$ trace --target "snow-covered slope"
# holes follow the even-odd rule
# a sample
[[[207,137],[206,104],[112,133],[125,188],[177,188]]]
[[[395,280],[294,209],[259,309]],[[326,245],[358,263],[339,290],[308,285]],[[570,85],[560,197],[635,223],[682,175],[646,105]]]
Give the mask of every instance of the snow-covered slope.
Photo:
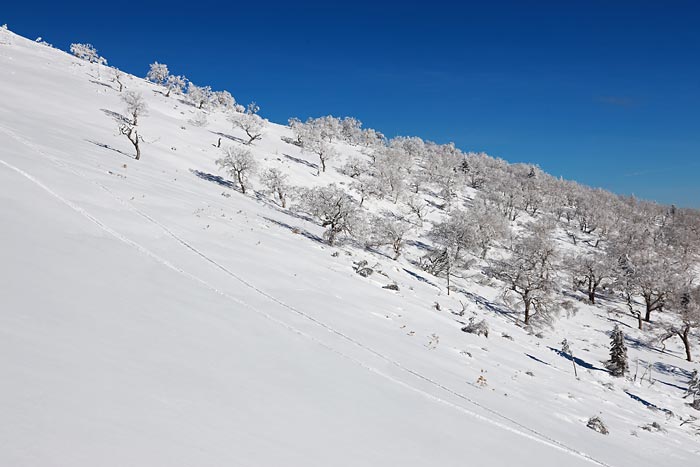
[[[116,133],[112,112],[123,112],[123,103],[106,69],[0,30],[0,375],[0,466],[411,465],[693,465],[700,456],[696,423],[686,423],[693,411],[680,399],[692,369],[675,346],[664,352],[645,345],[629,317],[582,304],[578,313],[537,338],[514,324],[514,317],[497,305],[497,290],[465,280],[457,284],[470,294],[444,295],[444,284],[408,263],[351,247],[330,247],[319,240],[321,226],[273,204],[260,192],[243,195],[232,188],[213,162],[222,154],[214,145],[222,132],[226,143],[243,136],[219,113],[210,114],[206,128],[190,124],[196,110],[137,77],[125,77],[126,88],[143,92],[150,110],[139,125],[145,140],[141,161],[133,161],[129,141]],[[252,150],[263,167],[281,167],[295,185],[310,186],[350,181],[331,167],[319,178],[314,157],[279,139],[292,134],[287,127],[271,124]],[[607,355],[608,331],[618,321],[637,345],[630,348],[631,362],[652,363],[654,384],[611,378],[602,368]],[[461,332],[461,322],[473,314],[486,319],[492,329],[488,339]],[[578,344],[579,379],[574,378],[571,362],[556,352],[563,336]],[[366,259],[384,273],[363,278],[353,272],[352,262]],[[611,430],[607,437],[586,428],[587,419],[599,414]],[[652,432],[639,428],[656,421],[666,432]],[[451,313],[463,307],[468,311],[463,318]],[[396,282],[399,292],[381,288]]]

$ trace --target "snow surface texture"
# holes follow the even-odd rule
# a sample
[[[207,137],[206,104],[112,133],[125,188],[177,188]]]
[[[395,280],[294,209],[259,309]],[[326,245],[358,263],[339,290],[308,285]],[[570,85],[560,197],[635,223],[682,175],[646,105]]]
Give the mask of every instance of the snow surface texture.
[[[323,228],[280,208],[259,192],[240,194],[213,163],[223,153],[213,145],[222,132],[225,145],[245,136],[218,113],[209,114],[207,127],[190,124],[198,111],[175,96],[165,98],[162,88],[128,75],[124,77],[125,88],[143,92],[150,110],[138,125],[144,138],[142,160],[131,160],[132,146],[117,131],[112,115],[125,107],[107,69],[4,31],[0,31],[0,350],[0,465],[15,466],[387,466],[466,465],[577,466],[696,465],[700,456],[696,422],[681,423],[695,413],[681,398],[692,370],[675,343],[664,352],[646,345],[630,317],[581,304],[579,312],[536,337],[513,323],[517,317],[498,304],[498,290],[466,280],[455,282],[470,293],[445,296],[444,280],[430,276],[408,262],[346,246],[331,247],[319,241]],[[250,149],[263,167],[280,167],[297,186],[350,182],[335,169],[357,149],[338,143],[341,156],[317,177],[315,157],[280,139],[293,136],[288,127],[270,124]],[[652,363],[654,384],[612,377],[602,369],[613,324],[618,322],[630,340],[630,362]],[[470,316],[488,320],[489,338],[460,331]],[[566,336],[581,364],[575,380],[571,362],[556,351]],[[363,259],[384,273],[362,278],[352,270],[352,263]],[[611,432],[604,436],[585,426],[590,417],[599,415]],[[666,431],[640,429],[655,422]],[[395,282],[398,292],[381,288]]]

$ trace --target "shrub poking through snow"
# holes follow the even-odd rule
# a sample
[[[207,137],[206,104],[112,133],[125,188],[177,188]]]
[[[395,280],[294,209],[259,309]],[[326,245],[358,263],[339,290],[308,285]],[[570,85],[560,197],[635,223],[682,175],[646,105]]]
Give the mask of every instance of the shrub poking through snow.
[[[610,434],[606,426],[600,418],[596,416],[589,418],[587,423],[587,427],[595,431],[604,435]]]
[[[473,316],[469,320],[468,324],[461,329],[464,332],[474,334],[488,338],[489,332],[489,328],[487,322],[483,320],[477,322]]]

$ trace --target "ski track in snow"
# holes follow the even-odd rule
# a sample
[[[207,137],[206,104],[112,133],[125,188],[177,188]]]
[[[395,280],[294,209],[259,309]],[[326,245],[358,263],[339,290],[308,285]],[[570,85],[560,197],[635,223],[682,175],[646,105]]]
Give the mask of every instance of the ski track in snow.
[[[128,209],[159,228],[175,241],[241,284],[287,310],[305,319],[412,376],[489,413],[509,423],[509,425],[489,418],[409,384],[336,349],[305,332],[217,288],[203,279],[186,271],[108,226],[77,204],[67,199],[27,172],[1,159],[0,164],[22,176],[62,203],[87,219],[105,232],[166,267],[196,282],[215,293],[224,297],[303,337],[383,378],[434,401],[453,408],[476,419],[539,443],[583,459],[594,464],[606,467],[612,466],[585,453],[572,448],[563,443],[477,402],[469,397],[438,382],[345,334],[329,325],[262,290],[211,258],[174,233],[167,227],[120,197],[104,185],[65,165],[62,161],[48,154],[37,145],[28,141],[5,127],[0,127],[0,131],[43,156],[56,165],[71,172],[78,177],[95,184]]]

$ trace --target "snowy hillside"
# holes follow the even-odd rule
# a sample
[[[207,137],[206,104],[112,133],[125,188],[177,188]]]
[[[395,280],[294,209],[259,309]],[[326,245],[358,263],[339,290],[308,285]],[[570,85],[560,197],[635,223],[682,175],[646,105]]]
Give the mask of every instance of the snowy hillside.
[[[558,264],[565,311],[550,322],[525,326],[519,305],[504,303],[501,282],[487,274],[490,263],[473,254],[452,276],[449,296],[445,274],[431,274],[420,267],[448,210],[434,185],[416,189],[424,219],[415,218],[398,260],[390,246],[362,244],[379,227],[374,217],[382,211],[409,212],[405,202],[369,195],[357,212],[369,220],[331,245],[314,213],[300,207],[312,188],[334,184],[358,201],[358,177],[347,176],[347,161],[371,161],[369,149],[337,140],[328,144],[336,154],[322,173],[318,155],[293,143],[297,136],[290,127],[267,122],[260,138],[245,146],[246,132],[230,123],[230,111],[198,109],[175,92],[167,98],[165,87],[125,74],[121,93],[110,69],[0,29],[0,373],[0,466],[452,466],[475,465],[566,466],[583,465],[622,466],[695,465],[700,457],[700,414],[683,397],[696,364],[688,362],[679,339],[653,340],[649,328],[640,331],[624,300],[611,292],[592,305],[569,287],[564,270],[566,254],[589,249],[594,233],[582,232],[575,245],[559,223],[552,234],[562,259]],[[234,177],[216,165],[226,148],[248,149],[257,166],[243,195]],[[141,93],[148,109],[138,121],[141,158],[134,161],[134,146],[117,128],[128,119],[123,97],[126,92]],[[606,370],[611,332],[616,324],[624,331],[630,367],[625,377],[615,377]],[[487,258],[510,259],[508,248],[542,214],[525,212],[507,227],[514,232],[495,242]],[[266,190],[261,175],[269,168],[278,168],[291,188],[286,206]],[[451,206],[473,203],[480,190],[460,186]],[[488,337],[461,331],[470,320],[487,322]],[[599,416],[610,432],[606,436],[586,427],[590,417]],[[570,342],[577,366],[561,351],[563,338]],[[691,350],[700,358],[694,333]],[[357,274],[364,264],[373,274]]]

